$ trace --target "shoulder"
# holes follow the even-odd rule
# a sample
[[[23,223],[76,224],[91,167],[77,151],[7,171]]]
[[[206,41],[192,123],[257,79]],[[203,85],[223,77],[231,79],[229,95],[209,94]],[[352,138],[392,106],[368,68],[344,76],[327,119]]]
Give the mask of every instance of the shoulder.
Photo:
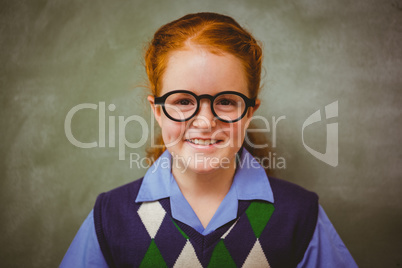
[[[307,190],[300,186],[290,182],[280,179],[269,176],[269,180],[274,196],[275,202],[289,202],[293,203],[306,202],[311,202],[316,203],[318,208],[318,195],[315,193]]]
[[[307,190],[300,186],[290,182],[277,178],[269,177],[269,181],[271,186],[274,198],[274,205],[275,209],[288,219],[300,222],[306,221],[311,222],[308,224],[315,228],[318,215],[319,204],[318,199],[319,199],[317,194],[313,192]]]
[[[97,199],[93,211],[94,223],[96,234],[101,250],[106,261],[110,266],[114,267],[113,263],[114,256],[119,254],[115,249],[120,247],[122,243],[127,243],[133,236],[132,230],[139,226],[140,221],[137,213],[140,204],[136,203],[135,200],[143,180],[143,178],[137,180],[116,188],[107,192],[100,194]]]
[[[271,186],[274,197],[274,206],[275,210],[273,216],[276,216],[270,221],[272,228],[279,230],[277,234],[271,234],[271,240],[278,241],[288,241],[291,246],[291,255],[295,257],[294,262],[296,265],[302,259],[314,233],[316,227],[318,216],[319,206],[317,194],[307,190],[293,183],[280,179],[269,177],[269,181]]]
[[[111,190],[103,193],[99,194],[95,203],[94,209],[94,213],[95,219],[99,218],[103,214],[110,213],[115,214],[122,210],[127,212],[127,209],[132,209],[133,206],[136,206],[135,200],[138,193],[143,180],[143,178],[134,181]]]
[[[120,199],[134,196],[135,197],[137,195],[143,180],[143,177],[139,179],[126,184],[118,187],[109,191],[102,193],[98,196],[98,198],[100,197],[104,199]]]
[[[284,180],[270,177],[269,180],[274,196],[274,206],[278,217],[281,221],[285,221],[288,226],[303,226],[304,233],[311,237],[316,226],[319,208],[318,195],[315,193],[307,190],[302,187]],[[310,239],[306,237],[305,239]]]

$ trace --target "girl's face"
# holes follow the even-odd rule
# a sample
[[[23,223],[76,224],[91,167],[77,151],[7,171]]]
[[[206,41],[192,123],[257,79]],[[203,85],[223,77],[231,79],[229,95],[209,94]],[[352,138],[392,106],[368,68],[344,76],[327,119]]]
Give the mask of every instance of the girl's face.
[[[148,96],[149,100],[153,109],[155,117],[162,130],[162,137],[167,148],[174,158],[172,169],[178,169],[183,172],[206,173],[212,172],[219,168],[225,168],[234,167],[236,154],[242,145],[249,120],[259,105],[258,99],[255,107],[250,107],[246,115],[240,120],[234,123],[226,123],[219,120],[212,115],[210,100],[201,98],[199,110],[195,117],[185,122],[175,122],[166,116],[159,105],[155,105],[153,96]],[[212,53],[205,49],[192,46],[191,48],[174,52],[170,56],[162,82],[161,96],[171,91],[182,89],[191,91],[197,95],[208,94],[213,96],[223,91],[237,91],[249,97],[247,82],[244,68],[240,60],[230,54],[225,53],[217,55]]]

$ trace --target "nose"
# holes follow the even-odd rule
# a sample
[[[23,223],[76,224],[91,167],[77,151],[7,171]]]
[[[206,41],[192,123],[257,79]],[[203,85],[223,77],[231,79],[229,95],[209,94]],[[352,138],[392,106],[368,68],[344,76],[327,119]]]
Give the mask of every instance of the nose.
[[[211,128],[216,126],[216,119],[211,110],[210,100],[202,99],[200,102],[199,110],[192,123],[194,127],[201,128]]]

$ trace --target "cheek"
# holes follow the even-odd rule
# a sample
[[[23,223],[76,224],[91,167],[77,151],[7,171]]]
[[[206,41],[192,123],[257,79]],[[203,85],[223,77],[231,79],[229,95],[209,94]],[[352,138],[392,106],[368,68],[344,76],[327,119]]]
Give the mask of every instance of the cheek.
[[[175,122],[167,118],[163,118],[161,122],[163,123],[161,124],[162,130],[162,135],[164,142],[167,147],[169,147],[175,144],[178,142],[183,140],[183,138],[185,131],[186,126],[185,123]]]
[[[230,146],[235,148],[240,147],[242,146],[245,136],[246,125],[246,121],[242,121],[241,119],[241,121],[234,123],[227,128],[227,135],[230,140]]]
[[[242,124],[241,122],[237,128],[236,136],[238,141],[239,141],[239,145],[240,147],[243,143],[245,135],[246,127],[246,126],[242,121]]]
[[[247,129],[249,124],[248,125],[248,120],[244,119],[239,122],[238,132],[237,133],[237,137],[240,143],[239,146],[242,146],[245,138]]]

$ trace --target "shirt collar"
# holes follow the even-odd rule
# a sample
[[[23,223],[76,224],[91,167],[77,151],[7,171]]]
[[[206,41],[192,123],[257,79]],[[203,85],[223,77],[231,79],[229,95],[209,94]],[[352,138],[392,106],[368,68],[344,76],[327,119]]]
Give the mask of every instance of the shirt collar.
[[[170,184],[174,179],[171,173],[171,156],[167,149],[154,163],[148,170],[145,175],[135,202],[143,202],[154,201],[168,197],[170,197]]]
[[[171,172],[171,155],[167,150],[162,154],[146,173],[135,202],[145,202],[154,201],[169,197],[170,201],[173,218],[185,223],[205,235],[237,217],[238,204],[238,200],[263,200],[273,203],[274,199],[271,187],[265,171],[258,162],[247,150],[243,148],[231,188],[208,225],[205,230],[189,204],[182,194]]]

